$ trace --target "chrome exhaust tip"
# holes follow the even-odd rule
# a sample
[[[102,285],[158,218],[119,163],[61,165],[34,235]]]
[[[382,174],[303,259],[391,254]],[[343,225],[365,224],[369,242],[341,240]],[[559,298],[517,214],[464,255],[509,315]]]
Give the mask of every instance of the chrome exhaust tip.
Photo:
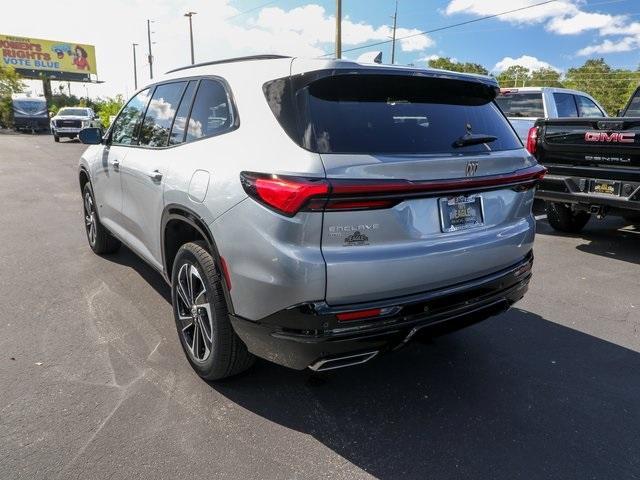
[[[309,366],[310,369],[317,372],[343,368],[365,363],[375,357],[380,351],[374,351],[372,352],[360,353],[346,356],[336,357],[319,360]]]

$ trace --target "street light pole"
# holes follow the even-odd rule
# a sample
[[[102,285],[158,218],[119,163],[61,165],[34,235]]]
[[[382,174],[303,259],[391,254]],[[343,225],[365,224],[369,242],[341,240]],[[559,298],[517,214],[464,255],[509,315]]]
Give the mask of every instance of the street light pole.
[[[397,25],[398,0],[396,0],[395,5],[395,12],[393,18],[393,26],[392,47],[391,63],[392,65],[396,62],[395,61],[396,37]]]
[[[341,30],[342,8],[342,0],[336,0],[336,21],[335,44],[335,55],[336,59],[340,59],[342,55],[342,47]]]
[[[133,51],[133,62],[134,82],[134,87],[137,92],[138,87],[137,78],[137,68],[136,51],[136,47],[139,45],[136,43],[132,43]]]
[[[190,11],[186,13],[185,12],[184,16],[189,18],[189,26],[190,38],[191,58],[191,62],[192,66],[195,62],[194,61],[194,48],[193,35],[192,20],[192,16],[198,13]]]
[[[153,79],[153,63],[151,35],[150,24],[152,21],[148,19],[147,20],[147,24],[148,44],[148,59],[150,75],[150,79]]]

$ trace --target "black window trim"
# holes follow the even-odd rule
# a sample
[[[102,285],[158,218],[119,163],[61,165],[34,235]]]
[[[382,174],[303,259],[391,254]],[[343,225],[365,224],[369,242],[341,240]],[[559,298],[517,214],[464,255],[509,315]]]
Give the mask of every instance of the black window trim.
[[[155,83],[144,87],[139,90],[124,104],[117,117],[113,121],[104,137],[108,147],[115,146],[127,148],[132,148],[152,150],[161,150],[170,149],[206,139],[212,138],[232,132],[236,130],[240,127],[240,118],[233,93],[229,84],[224,78],[216,75],[201,75],[199,76],[193,76],[177,78]],[[124,145],[111,143],[113,127],[130,101],[138,95],[141,91],[150,90],[149,102],[146,106],[140,122],[136,128],[135,140],[139,143],[138,131],[146,115],[150,101],[158,86],[174,83],[178,83],[186,81],[188,87],[188,82],[193,80],[197,81],[196,89],[189,109],[189,113],[187,119],[187,126],[190,119],[200,85],[204,79],[218,81],[223,87],[226,94],[232,121],[229,127],[216,133],[186,142],[186,128],[182,143],[157,147],[136,144]],[[172,128],[175,120],[175,115],[172,124]],[[187,89],[185,86],[183,96]]]
[[[178,111],[182,105],[182,103],[189,88],[189,85],[192,81],[195,82],[195,88],[194,92],[193,97],[189,106],[188,105],[187,119],[190,118],[191,111],[195,99],[195,95],[199,86],[200,81],[199,79],[187,80],[177,107],[176,114],[173,118],[169,130],[169,135],[167,139],[167,146],[177,146],[185,143],[186,137],[186,127],[183,133],[181,141],[175,144],[170,144],[171,136],[177,115]]]

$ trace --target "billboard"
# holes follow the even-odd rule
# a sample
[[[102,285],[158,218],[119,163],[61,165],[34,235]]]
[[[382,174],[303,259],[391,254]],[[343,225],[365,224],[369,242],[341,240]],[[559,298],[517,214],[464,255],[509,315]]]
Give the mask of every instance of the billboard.
[[[0,49],[2,53],[2,61],[4,66],[12,66],[20,73],[28,77],[39,77],[44,76],[57,79],[61,79],[70,77],[77,78],[89,78],[90,74],[97,74],[95,50],[94,46],[72,42],[58,41],[13,36],[0,34]]]

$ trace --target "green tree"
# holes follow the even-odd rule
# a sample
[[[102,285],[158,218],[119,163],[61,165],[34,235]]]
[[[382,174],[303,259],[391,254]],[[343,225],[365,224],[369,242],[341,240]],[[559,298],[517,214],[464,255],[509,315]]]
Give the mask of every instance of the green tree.
[[[94,105],[94,109],[98,115],[104,128],[108,128],[110,124],[110,117],[117,115],[124,103],[124,99],[122,95],[116,95],[115,97],[111,98],[95,100]]]
[[[531,72],[529,82],[528,80],[528,86],[546,87],[564,87],[561,78],[561,73],[551,68],[543,68],[538,69]]]
[[[10,127],[12,124],[12,108],[11,95],[14,93],[19,93],[24,89],[24,85],[21,81],[19,76],[13,67],[6,67],[0,64],[0,127]]]
[[[605,62],[603,58],[587,60],[581,67],[571,68],[567,71],[564,83],[566,87],[586,92],[595,98],[605,109],[611,115],[615,115],[617,111],[625,105],[629,97],[640,81],[640,72],[622,69],[613,69]]]
[[[497,76],[497,80],[500,86],[504,88],[510,88],[523,87],[527,86],[531,80],[531,73],[528,68],[520,65],[512,65],[503,71]]]
[[[433,68],[440,69],[458,72],[479,74],[484,75],[488,75],[488,70],[481,65],[480,64],[467,62],[463,63],[451,60],[449,57],[440,57],[428,60],[428,67]]]

